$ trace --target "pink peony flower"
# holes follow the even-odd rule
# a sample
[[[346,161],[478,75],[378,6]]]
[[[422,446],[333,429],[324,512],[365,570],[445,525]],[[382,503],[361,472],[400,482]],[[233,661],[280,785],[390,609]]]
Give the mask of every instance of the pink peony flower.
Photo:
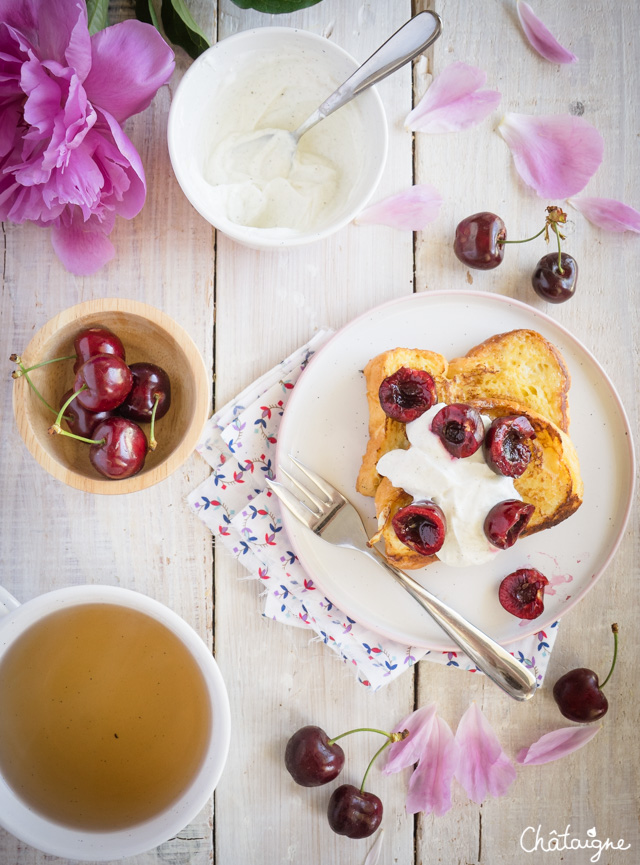
[[[155,28],[132,19],[89,35],[85,0],[0,0],[0,219],[20,223],[27,221],[51,228],[54,249],[67,269],[81,276],[93,273],[114,256],[114,248],[107,236],[113,228],[116,214],[132,219],[142,208],[147,190],[141,158],[119,124],[148,106],[159,87],[171,77],[175,56]]]

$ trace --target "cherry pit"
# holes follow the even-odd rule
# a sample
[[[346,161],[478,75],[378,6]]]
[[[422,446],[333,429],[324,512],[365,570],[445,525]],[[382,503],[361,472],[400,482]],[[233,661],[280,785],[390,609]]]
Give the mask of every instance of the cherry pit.
[[[75,354],[49,360],[26,367],[18,355],[11,355],[11,360],[19,366],[12,374],[14,378],[23,376],[36,395],[57,418],[48,431],[50,435],[64,435],[89,445],[89,461],[99,474],[111,480],[125,479],[138,473],[143,468],[148,451],[156,449],[155,423],[167,413],[171,404],[171,386],[169,376],[161,367],[149,362],[138,362],[127,366],[123,343],[117,335],[101,325],[81,329],[74,339]],[[31,371],[51,363],[74,360],[72,384],[60,400],[57,409],[49,405],[35,387],[29,375]],[[140,423],[150,423],[149,439],[141,427]]]

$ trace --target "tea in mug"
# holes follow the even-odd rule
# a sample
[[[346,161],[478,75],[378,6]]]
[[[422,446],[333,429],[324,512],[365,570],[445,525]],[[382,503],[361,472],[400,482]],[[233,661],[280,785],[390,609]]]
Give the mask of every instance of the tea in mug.
[[[98,831],[114,831],[137,824],[160,813],[178,799],[196,775],[207,749],[212,721],[209,696],[203,674],[187,648],[174,633],[146,613],[111,603],[90,603],[66,608],[45,616],[16,639],[0,663],[0,772],[16,794],[30,807],[50,819],[70,827]]]

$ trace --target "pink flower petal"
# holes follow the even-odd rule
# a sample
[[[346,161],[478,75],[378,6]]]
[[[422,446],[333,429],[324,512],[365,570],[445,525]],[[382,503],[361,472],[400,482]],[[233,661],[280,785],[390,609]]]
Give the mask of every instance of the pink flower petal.
[[[455,738],[459,748],[459,760],[455,775],[471,799],[478,804],[482,803],[488,794],[495,797],[504,796],[516,777],[515,768],[503,750],[494,731],[476,703],[472,702],[460,721],[457,729]]]
[[[569,115],[558,115],[536,116],[508,113],[499,126],[499,131],[511,150],[516,168],[523,180],[537,192],[540,197],[560,199],[569,197],[581,191],[599,167],[603,157],[604,143],[599,131],[581,117]]]
[[[417,763],[428,744],[432,726],[436,713],[436,704],[432,703],[415,711],[405,719],[395,728],[394,732],[409,730],[409,736],[403,740],[392,744],[387,750],[387,759],[382,771],[385,775],[396,773]]]
[[[421,811],[427,814],[432,813],[442,817],[451,807],[451,786],[458,760],[458,746],[449,725],[437,715],[433,720],[428,741],[416,769],[410,778],[406,806],[407,813],[416,813]]]
[[[559,759],[573,752],[588,743],[599,731],[602,727],[573,726],[561,728],[543,735],[540,739],[528,747],[523,748],[517,756],[517,761],[522,764],[529,765],[539,765]]]
[[[51,239],[54,250],[64,266],[69,271],[77,275],[84,276],[93,274],[114,257],[115,250],[99,222],[93,217],[87,221],[83,221],[82,214],[79,208],[74,208],[71,218],[67,217],[68,209],[60,220],[58,225],[52,227]]]
[[[614,232],[621,232],[628,231],[640,232],[640,212],[632,207],[614,199],[591,197],[582,197],[570,200],[571,206],[577,210],[588,220],[600,228]]]
[[[459,131],[478,124],[488,116],[499,104],[502,95],[497,91],[480,90],[486,79],[486,74],[480,69],[461,62],[455,62],[443,70],[433,81],[426,93],[415,108],[410,112],[405,121],[405,127],[413,131],[436,133]]]
[[[517,10],[519,19],[525,34],[533,48],[543,57],[552,62],[565,64],[577,62],[577,57],[570,51],[562,46],[524,0],[517,0]]]
[[[387,198],[370,206],[360,213],[356,220],[357,224],[374,224],[385,225],[402,230],[417,231],[422,229],[429,223],[435,220],[438,215],[442,202],[442,198],[437,190],[432,186],[425,184],[417,184],[397,194]]]
[[[92,103],[109,113],[120,123],[149,106],[159,87],[168,81],[174,69],[174,53],[154,27],[136,20],[130,19],[97,32],[91,38],[91,69],[84,83],[87,94]]]

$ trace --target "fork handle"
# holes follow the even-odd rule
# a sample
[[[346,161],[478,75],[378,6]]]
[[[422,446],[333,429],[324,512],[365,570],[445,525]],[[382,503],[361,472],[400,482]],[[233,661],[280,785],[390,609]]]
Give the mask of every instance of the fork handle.
[[[519,701],[529,700],[535,693],[537,688],[535,678],[529,670],[500,645],[428,591],[409,575],[393,566],[380,555],[370,556],[384,566],[402,586],[431,616],[445,632],[471,659],[477,668],[481,670],[510,696]]]

